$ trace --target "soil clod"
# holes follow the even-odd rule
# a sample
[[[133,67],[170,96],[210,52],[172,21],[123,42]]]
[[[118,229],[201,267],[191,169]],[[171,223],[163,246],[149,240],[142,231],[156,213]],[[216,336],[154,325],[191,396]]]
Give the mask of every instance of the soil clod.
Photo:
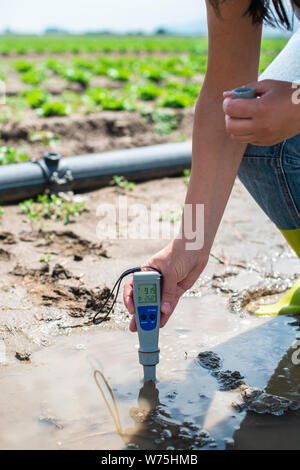
[[[0,235],[0,242],[4,243],[2,244],[12,245],[17,243],[17,239],[16,239],[15,235],[9,232],[1,232]]]
[[[254,388],[249,387],[246,385],[242,385],[240,388],[241,395],[243,400],[242,404],[238,404],[234,403],[233,406],[241,410],[245,410],[254,412],[260,414],[269,414],[277,416],[281,416],[289,411],[294,411],[300,409],[300,402],[296,401],[290,400],[286,398],[266,393],[262,390]]]
[[[56,264],[54,267],[51,275],[53,279],[70,279],[74,277],[70,271],[63,266],[59,264]]]
[[[243,382],[244,377],[237,371],[233,371],[228,370],[224,371],[219,371],[213,372],[213,374],[212,375],[216,377],[220,385],[220,389],[223,391],[228,391],[237,389],[239,387],[244,384],[244,380]]]
[[[1,248],[0,249],[0,261],[8,261],[10,260],[12,256],[11,253]]]
[[[15,357],[19,360],[21,361],[28,362],[30,361],[31,353],[27,351],[23,350],[25,351],[21,350],[23,351],[16,351]]]
[[[198,354],[198,358],[201,365],[206,368],[215,370],[220,368],[222,362],[221,358],[217,354],[212,351],[206,351]]]
[[[78,262],[88,255],[94,255],[106,258],[108,257],[106,251],[103,247],[102,243],[94,243],[81,237],[72,231],[58,231],[54,230],[50,231],[33,231],[29,232],[23,231],[20,235],[20,241],[35,243],[35,247],[51,247],[51,251],[54,251],[60,254],[61,256],[72,257]]]
[[[219,384],[222,391],[227,391],[236,389],[244,383],[244,377],[237,371],[232,371],[228,370],[224,371],[220,370],[222,363],[220,356],[216,353],[212,351],[206,351],[198,354],[198,358],[201,366],[211,371],[212,375],[216,378]]]

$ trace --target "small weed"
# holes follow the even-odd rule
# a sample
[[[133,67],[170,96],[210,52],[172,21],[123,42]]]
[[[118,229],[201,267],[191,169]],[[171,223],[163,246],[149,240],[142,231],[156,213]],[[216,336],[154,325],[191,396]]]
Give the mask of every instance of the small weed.
[[[180,116],[171,111],[144,111],[141,115],[145,116],[148,121],[155,123],[154,132],[158,134],[171,134],[174,130],[178,128],[180,124],[181,118]]]
[[[119,188],[119,189],[132,191],[136,184],[137,183],[131,182],[130,182],[127,180],[122,176],[115,175],[114,177],[113,175],[113,184]]]
[[[26,223],[30,223],[32,229],[36,223],[40,223],[40,228],[42,228],[44,224],[43,220],[47,219],[56,220],[63,220],[64,224],[68,224],[71,220],[72,217],[77,217],[84,211],[88,209],[85,206],[86,201],[82,201],[78,202],[74,201],[67,201],[61,197],[53,194],[51,195],[39,195],[36,200],[30,199],[24,201],[19,204],[21,211],[28,217],[23,221]]]
[[[43,145],[52,147],[52,148],[60,141],[60,137],[56,134],[55,134],[51,131],[36,131],[38,132],[33,132],[29,134],[29,141],[33,143],[36,142],[41,142]]]
[[[49,253],[45,253],[41,255],[40,258],[40,262],[42,263],[49,264],[51,259],[51,254]]]
[[[191,172],[191,170],[190,169],[186,169],[183,171],[184,181],[187,186],[189,185],[190,178]]]
[[[180,221],[182,217],[182,213],[177,213],[170,211],[166,211],[166,212],[160,215],[159,220],[160,222],[165,221],[175,224],[176,222]]]

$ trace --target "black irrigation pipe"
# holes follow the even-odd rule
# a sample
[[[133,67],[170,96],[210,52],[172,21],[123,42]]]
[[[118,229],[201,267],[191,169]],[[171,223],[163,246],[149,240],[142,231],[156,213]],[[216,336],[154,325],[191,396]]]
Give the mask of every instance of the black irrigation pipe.
[[[6,203],[15,202],[41,194],[47,189],[52,192],[73,190],[74,191],[84,191],[91,190],[108,185],[111,181],[114,175],[120,175],[131,181],[140,181],[181,174],[183,170],[191,166],[192,143],[190,142],[174,143],[121,150],[63,158],[53,153],[46,154],[43,159],[37,161],[7,165],[0,167],[0,203]]]

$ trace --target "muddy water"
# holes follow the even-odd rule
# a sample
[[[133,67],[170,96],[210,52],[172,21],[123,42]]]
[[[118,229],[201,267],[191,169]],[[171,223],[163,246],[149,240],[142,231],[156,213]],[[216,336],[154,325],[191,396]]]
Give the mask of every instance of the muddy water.
[[[212,371],[201,366],[197,357],[200,351],[213,351],[220,357],[222,370],[238,371],[248,385],[267,389],[268,393],[276,394],[300,401],[299,378],[299,366],[293,366],[291,359],[291,348],[297,336],[298,327],[290,324],[292,319],[287,317],[259,318],[248,315],[242,318],[235,314],[228,313],[225,298],[209,295],[204,298],[184,298],[166,328],[160,332],[161,360],[157,371],[158,381],[155,387],[143,387],[142,371],[137,359],[137,336],[126,331],[103,330],[99,327],[91,328],[80,335],[59,338],[55,346],[33,353],[30,363],[2,367],[0,374],[0,449],[120,449],[127,448],[157,449],[272,448],[300,448],[299,436],[300,416],[298,412],[290,412],[280,417],[241,412],[231,406],[241,398],[238,390],[224,391]],[[92,375],[96,369],[101,369],[113,391],[120,417],[121,427],[117,429]]]

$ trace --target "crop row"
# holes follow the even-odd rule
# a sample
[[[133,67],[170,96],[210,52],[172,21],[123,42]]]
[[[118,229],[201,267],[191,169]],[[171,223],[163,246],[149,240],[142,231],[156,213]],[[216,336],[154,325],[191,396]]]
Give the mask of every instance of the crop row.
[[[6,35],[0,37],[0,54],[5,55],[36,53],[40,54],[47,53],[54,53],[58,54],[63,53],[100,52],[118,52],[122,53],[127,52],[188,52],[201,54],[207,50],[207,37],[183,37],[161,36],[129,36],[97,35],[45,35],[41,36],[19,35]],[[263,49],[272,49],[276,54],[280,51],[286,42],[287,39],[277,38],[263,40]]]
[[[73,55],[66,60],[62,60],[52,56],[37,60],[24,58],[0,62],[0,79],[9,81],[13,70],[18,73],[19,79],[27,88],[16,96],[7,98],[8,106],[1,116],[2,121],[17,117],[16,111],[29,107],[36,110],[38,115],[46,117],[55,115],[60,116],[67,115],[71,112],[84,112],[89,113],[101,110],[124,110],[131,111],[135,110],[144,112],[143,101],[161,108],[182,108],[192,106],[195,102],[201,86],[201,76],[205,74],[207,63],[207,49],[200,54],[167,54],[163,56],[147,55],[140,56],[126,55],[104,55],[94,57]],[[264,40],[263,51],[261,57],[260,72],[264,70],[277,54],[278,48],[283,46],[284,40],[272,40]],[[47,90],[47,82],[55,77],[65,81],[65,90],[58,96],[52,96]],[[105,77],[106,82],[105,86],[92,86],[93,79],[98,77]],[[76,92],[68,90],[68,83],[76,83],[80,88]],[[166,44],[174,41],[180,44],[185,44],[186,39],[168,38]],[[124,38],[119,42],[127,46],[134,39],[130,38]],[[111,37],[111,47],[114,47],[114,41]],[[154,43],[159,44],[159,40],[155,39]],[[197,40],[189,38],[189,42]]]

